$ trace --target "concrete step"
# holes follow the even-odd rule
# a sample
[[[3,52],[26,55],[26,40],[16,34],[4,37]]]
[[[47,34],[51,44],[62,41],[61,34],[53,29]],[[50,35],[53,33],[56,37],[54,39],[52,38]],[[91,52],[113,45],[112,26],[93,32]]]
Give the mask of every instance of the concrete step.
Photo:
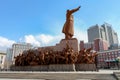
[[[4,72],[5,73],[0,73],[0,80],[1,78],[5,80],[6,79],[34,79],[32,80],[36,79],[51,80],[116,80],[113,75],[114,74],[108,74],[110,73],[106,74],[107,73],[103,74],[99,73],[100,72],[96,73],[98,72],[94,73],[95,72],[91,73],[93,72],[89,73],[86,72],[82,73],[77,72],[71,73],[73,72],[66,72],[68,73],[64,72],[51,72],[53,73],[47,72],[8,72],[10,73]]]
[[[1,80],[51,80],[49,79],[9,79],[4,78],[0,79]],[[92,80],[90,79],[75,79],[78,80]]]

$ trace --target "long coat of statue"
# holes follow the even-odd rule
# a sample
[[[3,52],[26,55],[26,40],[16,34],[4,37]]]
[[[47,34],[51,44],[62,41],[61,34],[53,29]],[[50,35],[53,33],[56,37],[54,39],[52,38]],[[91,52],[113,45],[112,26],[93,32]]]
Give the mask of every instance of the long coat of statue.
[[[73,13],[79,10],[80,6],[79,7],[71,10],[67,10],[66,17],[66,21],[63,27],[63,30],[62,31],[65,35],[65,39],[71,39],[74,34],[74,19],[72,13]]]

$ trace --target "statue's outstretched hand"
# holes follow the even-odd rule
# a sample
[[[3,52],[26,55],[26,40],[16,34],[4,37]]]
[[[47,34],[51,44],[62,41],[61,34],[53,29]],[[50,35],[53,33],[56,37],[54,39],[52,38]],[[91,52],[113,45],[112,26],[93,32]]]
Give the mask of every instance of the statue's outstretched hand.
[[[78,7],[78,8],[79,9],[81,6]]]

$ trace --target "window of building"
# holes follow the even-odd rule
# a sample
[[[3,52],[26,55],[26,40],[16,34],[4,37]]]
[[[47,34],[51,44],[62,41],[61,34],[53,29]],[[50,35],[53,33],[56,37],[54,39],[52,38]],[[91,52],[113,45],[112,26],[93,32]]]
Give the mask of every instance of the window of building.
[[[118,53],[118,56],[120,56],[120,53]]]
[[[3,56],[1,56],[1,61],[3,58]]]
[[[115,57],[118,57],[118,55],[115,55]]]
[[[114,57],[114,55],[111,56]]]
[[[120,51],[118,52],[119,54],[120,52]]]
[[[2,60],[1,59],[0,64],[2,64]]]
[[[114,53],[115,52],[112,52],[112,56]]]

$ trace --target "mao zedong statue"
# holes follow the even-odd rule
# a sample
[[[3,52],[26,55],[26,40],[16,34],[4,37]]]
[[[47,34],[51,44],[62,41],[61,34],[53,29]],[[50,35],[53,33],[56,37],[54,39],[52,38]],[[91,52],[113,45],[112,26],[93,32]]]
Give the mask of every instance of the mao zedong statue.
[[[63,27],[62,31],[65,35],[65,39],[71,39],[74,34],[74,22],[72,13],[73,13],[79,10],[80,9],[80,5],[79,7],[71,10],[67,10],[66,17],[66,21]]]

